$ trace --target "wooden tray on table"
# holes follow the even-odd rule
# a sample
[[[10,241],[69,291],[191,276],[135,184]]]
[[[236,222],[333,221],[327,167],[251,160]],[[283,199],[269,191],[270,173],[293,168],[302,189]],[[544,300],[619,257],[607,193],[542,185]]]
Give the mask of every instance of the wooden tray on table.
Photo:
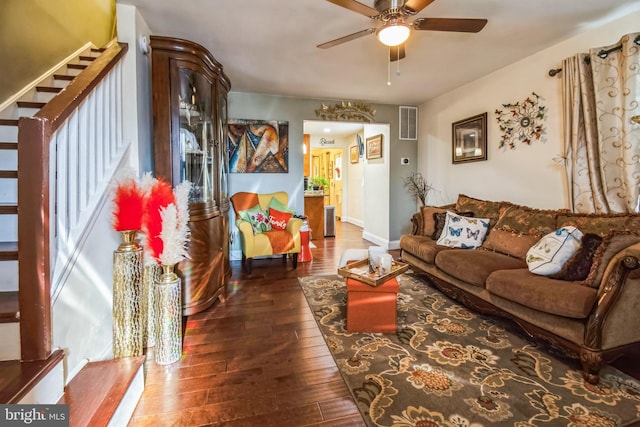
[[[355,262],[338,269],[338,274],[347,278],[352,278],[374,287],[376,287],[401,274],[409,268],[408,264],[398,261],[392,261],[391,271],[383,275],[379,275],[378,271],[370,272],[369,267],[369,259],[359,261]]]

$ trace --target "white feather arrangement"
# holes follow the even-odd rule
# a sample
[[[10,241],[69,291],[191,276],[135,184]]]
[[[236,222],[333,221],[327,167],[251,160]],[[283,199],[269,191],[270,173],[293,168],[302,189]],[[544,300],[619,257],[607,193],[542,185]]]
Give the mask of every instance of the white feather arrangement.
[[[176,264],[189,257],[187,248],[189,235],[190,234],[188,226],[189,218],[188,199],[191,188],[191,182],[185,181],[174,188],[175,204],[171,204],[161,210],[162,230],[160,236],[163,242],[163,251],[159,258],[162,265],[171,265]]]
[[[188,200],[191,189],[191,182],[185,181],[178,185],[174,189],[174,193],[176,201],[177,209],[177,214],[178,228],[185,231],[187,238],[189,234],[188,227],[189,217]]]
[[[163,243],[163,250],[159,257],[161,265],[174,265],[180,262],[184,259],[188,257],[187,245],[188,231],[185,227],[179,227],[178,220],[178,209],[175,204],[171,204],[161,209],[160,214],[162,222],[162,229],[160,236]]]

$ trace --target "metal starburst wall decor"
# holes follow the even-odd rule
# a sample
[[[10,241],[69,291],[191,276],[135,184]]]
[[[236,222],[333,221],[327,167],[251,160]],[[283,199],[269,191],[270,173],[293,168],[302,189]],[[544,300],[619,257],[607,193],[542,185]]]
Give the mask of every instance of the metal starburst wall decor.
[[[530,146],[535,141],[542,141],[542,137],[544,133],[544,128],[542,122],[545,118],[546,111],[546,107],[539,104],[540,97],[533,91],[531,96],[526,98],[523,102],[518,102],[514,104],[502,104],[504,109],[495,111],[497,121],[502,134],[499,147],[505,149],[508,147],[515,150],[517,141]]]

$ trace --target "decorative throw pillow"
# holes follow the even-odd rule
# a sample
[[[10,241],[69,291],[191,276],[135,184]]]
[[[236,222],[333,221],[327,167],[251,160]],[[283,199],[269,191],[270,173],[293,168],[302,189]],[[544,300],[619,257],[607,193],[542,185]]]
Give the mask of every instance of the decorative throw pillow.
[[[273,208],[281,212],[289,212],[293,214],[295,212],[289,208],[274,197],[273,196],[267,207],[268,209],[272,209]]]
[[[274,208],[269,208],[269,221],[273,230],[284,230],[293,214],[290,212],[282,212]]]
[[[422,235],[427,236],[433,236],[434,232],[435,223],[435,219],[434,214],[439,213],[445,214],[447,210],[446,208],[430,206],[421,206],[421,214],[423,223],[422,226]],[[434,239],[435,241],[439,237],[439,233]]]
[[[489,227],[490,220],[486,218],[469,218],[450,212],[446,213],[444,228],[441,235],[436,243],[440,245],[455,248],[472,249],[481,245]]]
[[[580,230],[572,226],[566,226],[546,235],[530,248],[526,256],[526,261],[529,269],[532,273],[546,276],[558,273],[566,262],[579,248],[583,234]]]
[[[438,240],[441,235],[444,228],[446,216],[447,211],[443,212],[434,212],[433,214],[434,230],[431,236],[433,240]],[[453,212],[460,216],[469,217],[474,217],[474,212],[468,211],[470,212]]]
[[[558,273],[550,276],[555,279],[570,281],[581,281],[586,280],[590,272],[595,254],[604,239],[597,234],[591,233],[586,233],[582,238],[580,247],[565,263]]]
[[[271,231],[271,225],[269,221],[269,216],[265,212],[261,210],[259,205],[256,206],[238,213],[241,218],[251,224],[254,234],[258,234],[267,231]]]

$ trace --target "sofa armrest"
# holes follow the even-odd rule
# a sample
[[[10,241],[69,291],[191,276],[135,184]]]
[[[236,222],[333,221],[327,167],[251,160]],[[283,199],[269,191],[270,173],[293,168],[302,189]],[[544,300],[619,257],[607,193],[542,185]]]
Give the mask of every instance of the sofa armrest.
[[[584,343],[586,347],[596,350],[606,350],[640,341],[640,316],[637,311],[640,303],[640,243],[636,243],[619,251],[608,261],[598,289],[598,299],[588,319],[585,331]]]
[[[254,237],[253,229],[250,223],[242,219],[236,219],[236,225],[240,232],[241,246],[244,251],[245,255],[248,253],[253,253]]]
[[[424,222],[422,214],[422,210],[417,211],[419,212],[414,213],[412,217],[411,218],[412,228],[411,235],[423,235],[424,227]]]
[[[287,231],[294,236],[299,233],[300,229],[301,228],[303,223],[301,219],[299,218],[291,218],[288,222],[286,228]]]
[[[300,252],[301,247],[300,234],[300,230],[303,223],[302,219],[298,218],[292,218],[287,222],[286,230],[293,236],[294,242],[294,248],[293,252]]]

